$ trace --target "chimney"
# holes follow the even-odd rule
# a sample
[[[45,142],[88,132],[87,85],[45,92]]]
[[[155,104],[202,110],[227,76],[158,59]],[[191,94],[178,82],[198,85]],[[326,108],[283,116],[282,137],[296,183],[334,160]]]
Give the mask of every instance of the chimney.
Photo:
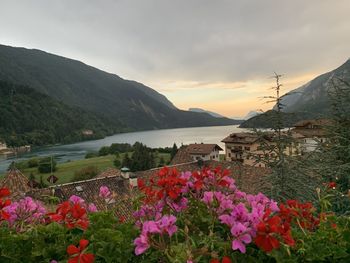
[[[135,173],[131,173],[129,179],[129,183],[132,187],[136,187],[137,185],[137,175]]]
[[[125,179],[129,179],[130,175],[130,171],[129,168],[125,167],[124,167],[122,168],[121,169],[121,176]]]

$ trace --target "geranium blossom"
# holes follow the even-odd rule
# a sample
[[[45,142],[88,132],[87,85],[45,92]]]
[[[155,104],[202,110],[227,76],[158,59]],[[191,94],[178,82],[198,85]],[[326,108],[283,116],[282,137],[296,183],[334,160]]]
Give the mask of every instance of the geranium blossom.
[[[84,239],[81,239],[79,243],[79,246],[77,247],[74,245],[69,245],[67,248],[67,252],[70,257],[68,260],[68,263],[90,263],[94,262],[94,255],[90,253],[85,253],[85,251],[89,243],[89,241]]]

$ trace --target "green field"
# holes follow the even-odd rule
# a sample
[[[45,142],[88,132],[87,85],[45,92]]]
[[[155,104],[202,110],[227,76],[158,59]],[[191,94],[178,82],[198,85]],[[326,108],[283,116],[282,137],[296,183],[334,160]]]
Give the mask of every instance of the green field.
[[[112,155],[108,155],[106,156],[97,157],[75,161],[72,161],[64,163],[57,164],[56,168],[57,168],[54,174],[58,179],[57,184],[72,182],[74,177],[75,172],[80,170],[83,168],[90,166],[95,166],[100,173],[108,168],[113,168],[114,166],[113,162],[116,156]],[[39,173],[37,167],[30,168],[20,169],[23,174],[29,177],[31,172],[35,177],[37,182],[39,182],[41,175],[46,185],[50,185],[46,178],[50,176],[50,173],[43,174]],[[162,153],[158,153],[157,164],[162,155],[166,163],[170,158],[170,154]],[[123,154],[120,154],[120,161],[121,161]],[[4,175],[0,175],[1,178]]]

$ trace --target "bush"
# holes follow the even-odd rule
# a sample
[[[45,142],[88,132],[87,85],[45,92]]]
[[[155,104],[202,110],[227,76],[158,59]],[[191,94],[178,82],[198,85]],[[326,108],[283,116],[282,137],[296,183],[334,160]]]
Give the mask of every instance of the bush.
[[[98,170],[96,166],[90,166],[83,168],[80,170],[75,172],[74,175],[74,181],[78,181],[90,179],[94,177],[98,174]]]
[[[50,173],[56,171],[56,161],[54,160],[55,159],[50,157],[40,158],[38,165],[38,169],[39,173]]]
[[[87,159],[97,157],[99,156],[99,154],[95,152],[89,152],[85,155],[85,159]]]
[[[30,159],[29,159],[27,163],[28,163],[28,168],[38,167],[39,163],[39,162],[38,158],[32,158]]]
[[[100,148],[98,155],[100,156],[104,156],[108,155],[110,150],[108,146],[104,146]]]

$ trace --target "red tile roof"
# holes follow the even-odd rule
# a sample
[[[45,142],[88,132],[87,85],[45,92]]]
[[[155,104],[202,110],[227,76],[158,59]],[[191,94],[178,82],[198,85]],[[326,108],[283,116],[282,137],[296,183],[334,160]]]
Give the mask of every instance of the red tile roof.
[[[202,143],[200,144],[191,144],[187,146],[187,152],[190,154],[203,154],[207,155],[216,150],[222,151],[223,149],[219,146],[216,144],[206,144]]]

